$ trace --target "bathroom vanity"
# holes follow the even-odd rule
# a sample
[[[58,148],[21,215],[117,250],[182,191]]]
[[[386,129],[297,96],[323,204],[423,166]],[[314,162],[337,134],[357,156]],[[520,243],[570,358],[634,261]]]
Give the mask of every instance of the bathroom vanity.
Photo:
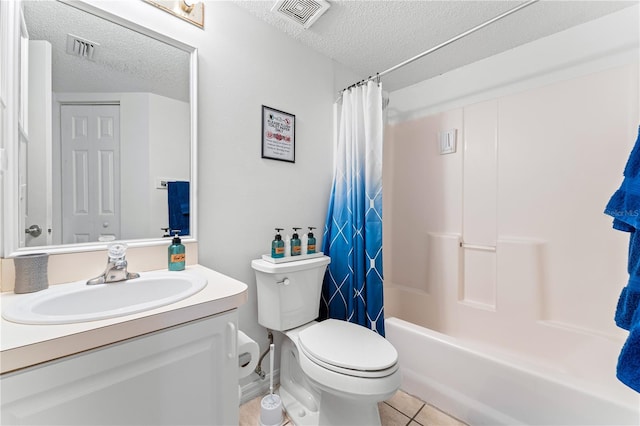
[[[0,364],[3,372],[0,378],[2,424],[63,424],[70,425],[113,424],[151,424],[155,425],[198,424],[221,425],[238,423],[237,308],[247,300],[247,285],[201,266],[190,266],[186,271],[207,277],[208,285],[196,294],[175,303],[147,311],[115,318],[70,324],[46,325],[18,324],[1,319]],[[24,295],[2,294],[0,298],[3,308]]]

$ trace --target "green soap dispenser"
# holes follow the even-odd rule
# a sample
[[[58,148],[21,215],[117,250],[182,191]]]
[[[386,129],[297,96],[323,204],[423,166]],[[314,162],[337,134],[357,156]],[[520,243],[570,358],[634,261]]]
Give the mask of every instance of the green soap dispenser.
[[[307,254],[312,254],[316,253],[316,239],[312,231],[312,230],[317,228],[313,227],[308,227],[309,231],[308,235],[306,236],[308,237],[307,242]]]
[[[291,256],[297,256],[301,254],[301,241],[297,232],[297,231],[302,228],[298,228],[294,227],[293,229],[294,231],[290,243]]]
[[[168,247],[168,269],[171,271],[181,271],[185,269],[185,246],[181,242],[179,235],[180,230],[172,230],[175,234],[172,240],[172,244]]]
[[[280,258],[284,257],[285,251],[285,245],[279,232],[284,228],[274,228],[277,232],[272,242],[271,255],[272,258]]]

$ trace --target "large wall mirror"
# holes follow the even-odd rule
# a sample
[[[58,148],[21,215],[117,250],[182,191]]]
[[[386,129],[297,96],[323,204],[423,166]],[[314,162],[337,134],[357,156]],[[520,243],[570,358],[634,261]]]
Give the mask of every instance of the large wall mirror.
[[[19,199],[16,226],[19,231],[13,249],[9,247],[6,253],[37,250],[46,251],[72,251],[105,245],[112,240],[155,243],[176,230],[182,235],[193,237],[195,232],[195,177],[196,81],[197,54],[195,49],[81,2],[22,0],[23,30],[29,39],[20,50],[22,68],[21,89],[21,105],[25,105],[25,118],[19,127],[17,194]]]

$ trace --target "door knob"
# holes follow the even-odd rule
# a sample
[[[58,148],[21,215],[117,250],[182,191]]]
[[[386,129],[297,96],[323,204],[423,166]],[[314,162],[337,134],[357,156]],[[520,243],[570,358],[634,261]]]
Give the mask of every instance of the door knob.
[[[36,225],[31,225],[29,228],[25,229],[25,233],[35,238],[36,237],[40,236],[42,232],[42,228],[40,226]]]

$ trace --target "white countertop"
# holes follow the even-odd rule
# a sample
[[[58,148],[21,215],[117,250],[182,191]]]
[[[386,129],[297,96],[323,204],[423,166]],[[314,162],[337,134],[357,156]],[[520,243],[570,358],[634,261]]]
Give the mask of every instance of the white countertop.
[[[202,290],[183,300],[154,309],[129,315],[101,320],[70,324],[50,325],[27,325],[10,322],[2,318],[0,325],[0,364],[1,374],[113,343],[234,309],[245,303],[248,297],[246,284],[202,266],[188,266],[185,270],[205,276],[209,284]],[[3,292],[0,296],[0,302],[3,307],[24,295]]]

